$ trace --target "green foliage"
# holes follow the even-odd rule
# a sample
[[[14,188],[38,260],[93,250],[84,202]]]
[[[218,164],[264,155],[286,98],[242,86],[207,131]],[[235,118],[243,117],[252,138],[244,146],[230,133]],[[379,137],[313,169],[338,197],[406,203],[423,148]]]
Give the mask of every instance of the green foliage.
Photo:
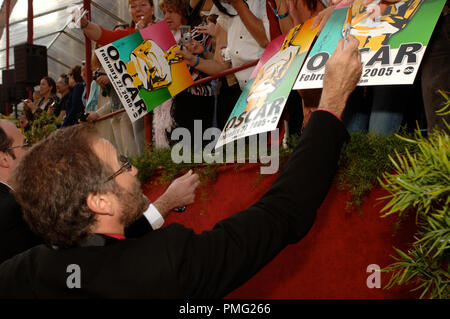
[[[161,180],[169,182],[177,175],[181,174],[181,172],[190,168],[190,165],[184,164],[183,163],[179,164],[173,163],[171,156],[171,149],[146,149],[146,151],[139,155],[131,159],[132,163],[138,170],[138,179],[143,183],[161,173]]]
[[[58,124],[56,116],[48,115],[46,111],[39,113],[39,117],[35,118],[31,125],[31,129],[24,132],[25,137],[33,144],[34,144],[43,139],[47,137],[54,131],[57,129],[56,124]]]
[[[5,120],[15,121],[15,117],[14,114],[11,114],[8,116],[5,115],[0,113],[0,119],[7,119]]]
[[[450,113],[450,98],[447,93],[441,90],[438,90],[439,93],[443,96],[445,100],[442,108],[436,111],[436,113],[437,115],[442,116],[449,115]],[[445,119],[442,120],[448,125],[446,125],[448,128],[450,123],[446,123]]]
[[[388,155],[394,153],[395,150],[408,150],[415,153],[415,146],[393,134],[387,136],[361,133],[351,133],[351,139],[345,150],[337,176],[339,188],[350,192],[351,196],[351,200],[347,203],[347,210],[358,209],[359,211],[365,196],[369,193],[377,183],[377,178],[385,171],[391,169],[391,164]]]
[[[416,212],[416,219],[418,226],[418,233],[412,248],[406,253],[396,249],[399,256],[396,263],[389,266],[386,270],[394,272],[387,287],[412,282],[417,284],[416,290],[423,290],[420,297],[439,298],[450,298],[450,292],[449,286],[450,280],[449,270],[450,252],[450,212],[449,208],[450,198],[450,138],[444,131],[434,131],[426,138],[421,137],[419,132],[413,139],[402,139],[416,146],[418,151],[413,154],[409,152],[402,155],[396,152],[394,157],[389,156],[393,167],[393,171],[383,173],[379,180],[382,187],[390,194],[382,198],[389,200],[381,212],[386,216],[394,214],[402,215],[412,210]]]
[[[145,152],[131,159],[132,164],[138,169],[138,178],[143,184],[147,181],[159,175],[161,184],[168,184],[176,178],[190,169],[194,169],[199,175],[202,185],[206,185],[208,181],[216,179],[217,175],[216,170],[221,164],[194,163],[194,157],[190,158],[192,163],[175,163],[172,161],[170,149],[146,149]]]
[[[148,180],[156,176],[160,176],[160,181],[164,184],[170,183],[176,177],[190,169],[194,169],[199,175],[202,185],[206,185],[209,181],[217,179],[217,168],[228,164],[216,163],[195,163],[195,156],[192,150],[190,163],[173,163],[170,149],[146,149],[145,152],[131,159],[132,163],[138,170],[138,178],[143,184]],[[298,142],[299,136],[295,135],[287,139],[287,148],[280,148],[279,153],[281,161],[280,165],[286,162],[293,149]],[[239,162],[248,163],[249,147],[248,142],[245,146],[244,158],[239,158]],[[234,159],[233,163],[237,163],[240,154],[235,148],[234,155]],[[236,169],[245,164],[234,164]],[[226,148],[222,158],[226,160]]]
[[[391,289],[395,284],[400,285],[415,282],[416,286],[412,291],[422,290],[420,298],[427,296],[431,299],[439,298],[440,299],[448,299],[450,295],[450,265],[447,261],[447,265],[443,264],[441,259],[434,258],[426,254],[425,249],[421,244],[415,243],[412,249],[405,253],[398,249],[394,248],[400,257],[391,256],[397,261],[383,270],[384,272],[394,272],[385,288]]]

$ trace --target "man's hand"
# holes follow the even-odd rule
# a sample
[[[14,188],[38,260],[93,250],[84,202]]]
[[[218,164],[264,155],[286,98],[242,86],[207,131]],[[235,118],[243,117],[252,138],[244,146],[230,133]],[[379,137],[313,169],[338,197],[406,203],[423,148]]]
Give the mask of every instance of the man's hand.
[[[199,176],[191,171],[182,176],[174,180],[165,192],[153,203],[163,217],[167,216],[174,208],[185,206],[193,203],[195,199],[195,192],[198,186],[200,185]]]
[[[361,56],[358,50],[359,41],[353,36],[349,35],[347,38],[347,43],[344,49],[344,41],[340,39],[334,52],[326,63],[325,72],[323,83],[323,89],[321,99],[319,105],[319,109],[327,110],[341,117],[346,105],[347,100],[349,96],[355,88],[361,76],[362,69]]]

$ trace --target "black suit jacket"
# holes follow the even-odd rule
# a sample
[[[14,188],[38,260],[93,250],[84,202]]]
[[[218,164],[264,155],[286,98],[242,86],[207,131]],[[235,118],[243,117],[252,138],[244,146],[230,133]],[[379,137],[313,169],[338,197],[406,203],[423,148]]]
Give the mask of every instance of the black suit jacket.
[[[10,192],[10,188],[4,184],[0,182],[0,264],[10,258],[31,248],[44,243],[43,240],[32,232],[29,226],[24,220],[20,205],[16,201],[14,197]],[[127,238],[133,238],[142,236],[153,229],[145,216],[143,216],[124,230]]]
[[[43,241],[35,235],[30,229],[28,225],[23,218],[23,214],[19,205],[16,201],[14,197],[10,192],[10,188],[4,184],[0,182],[0,264],[4,261],[30,248],[43,243]]]
[[[87,246],[56,250],[40,245],[0,265],[0,297],[53,298],[98,297],[131,298],[212,298],[223,297],[249,279],[289,244],[295,243],[305,236],[313,224],[316,212],[325,198],[337,169],[342,147],[348,138],[348,134],[343,124],[327,111],[314,112],[296,148],[283,171],[264,196],[253,206],[217,223],[212,230],[198,234],[178,224],[172,224],[135,239],[115,240],[100,236],[98,242]],[[69,288],[67,282],[73,280],[74,276],[80,279],[80,288]],[[76,274],[69,266],[74,264],[80,268]]]

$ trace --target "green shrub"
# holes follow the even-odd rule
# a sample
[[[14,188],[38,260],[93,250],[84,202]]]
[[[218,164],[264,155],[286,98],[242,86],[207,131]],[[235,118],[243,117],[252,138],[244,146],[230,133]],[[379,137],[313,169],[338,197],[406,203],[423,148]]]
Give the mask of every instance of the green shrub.
[[[391,169],[391,164],[388,155],[394,153],[395,150],[401,150],[415,152],[415,145],[408,143],[403,139],[399,139],[396,135],[392,134],[387,136],[383,135],[360,133],[351,133],[351,138],[343,154],[340,167],[337,175],[338,187],[342,190],[349,191],[351,198],[347,205],[346,210],[356,210],[360,211],[364,199],[377,184],[377,178],[385,171]]]
[[[56,116],[48,115],[46,111],[39,113],[39,117],[35,118],[31,124],[31,128],[24,132],[25,137],[33,144],[47,137],[54,131],[57,129],[57,124],[58,124]]]
[[[417,286],[412,290],[421,290],[421,297],[449,299],[450,295],[450,208],[450,137],[444,131],[432,131],[427,138],[423,138],[418,132],[413,139],[402,138],[407,142],[416,146],[418,150],[414,155],[409,152],[403,155],[396,153],[394,157],[389,158],[395,170],[383,173],[379,180],[381,185],[390,194],[383,198],[389,201],[382,210],[383,217],[398,213],[399,217],[410,212],[415,212],[418,229],[413,246],[406,252],[396,249],[398,256],[393,258],[397,261],[383,270],[393,273],[386,288],[409,283]],[[441,112],[447,111],[444,107]]]

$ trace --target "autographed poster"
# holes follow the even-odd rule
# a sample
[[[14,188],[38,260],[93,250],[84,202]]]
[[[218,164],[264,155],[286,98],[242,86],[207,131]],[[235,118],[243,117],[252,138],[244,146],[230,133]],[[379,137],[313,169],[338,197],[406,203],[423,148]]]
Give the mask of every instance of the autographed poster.
[[[274,40],[269,44],[260,60],[267,62],[258,64],[250,79],[237,102],[217,142],[215,150],[226,144],[244,137],[274,130],[277,126],[292,87],[317,32],[317,28],[311,30],[312,18],[303,24],[293,28],[288,34]]]
[[[180,55],[176,55],[175,51],[180,50],[165,20],[148,27],[96,50],[97,55],[101,63],[130,118],[132,122],[142,117],[147,113],[193,84],[192,78],[187,66]]]
[[[347,31],[360,41],[359,49],[362,57],[363,69],[362,75],[358,85],[363,86],[405,84],[412,84],[414,80],[429,41],[446,0],[404,0],[392,5],[382,6],[370,5],[365,7],[360,0],[355,0],[350,8],[337,6],[318,38],[307,59],[294,85],[294,89],[321,88],[324,74],[325,64],[337,45],[339,37],[343,39]],[[375,18],[371,12],[376,12]]]

